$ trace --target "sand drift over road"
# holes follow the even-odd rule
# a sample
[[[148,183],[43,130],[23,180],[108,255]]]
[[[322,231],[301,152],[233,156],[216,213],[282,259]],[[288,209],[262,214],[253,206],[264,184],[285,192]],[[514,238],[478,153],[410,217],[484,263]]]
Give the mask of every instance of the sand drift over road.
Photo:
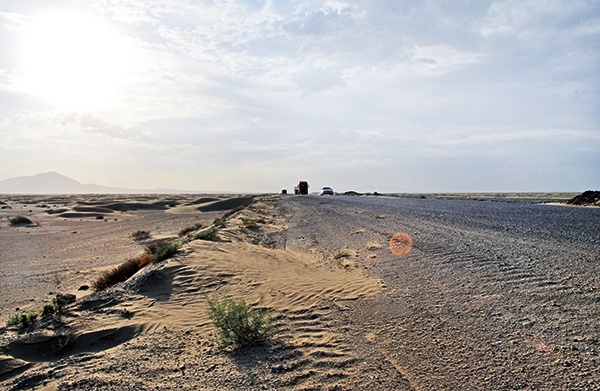
[[[384,279],[388,287],[385,294],[367,302],[353,303],[349,318],[353,320],[352,332],[358,336],[374,329],[374,342],[384,354],[411,382],[416,389],[597,389],[600,382],[600,345],[600,230],[600,209],[561,207],[520,203],[362,197],[337,197],[333,198],[301,197],[287,199],[279,205],[292,218],[277,242],[283,247],[322,255],[325,260],[344,246],[355,252],[354,265]],[[414,241],[411,253],[401,258],[392,255],[384,244],[399,230],[408,233]]]

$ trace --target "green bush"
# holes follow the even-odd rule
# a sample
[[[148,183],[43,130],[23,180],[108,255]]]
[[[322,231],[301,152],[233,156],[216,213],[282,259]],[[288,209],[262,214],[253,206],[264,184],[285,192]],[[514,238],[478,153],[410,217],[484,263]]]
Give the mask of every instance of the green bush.
[[[39,314],[43,317],[47,316],[52,315],[60,316],[63,312],[64,308],[69,302],[65,299],[65,295],[59,294],[54,297],[50,303],[46,303],[42,308]]]
[[[13,225],[28,224],[33,224],[33,223],[30,219],[26,217],[21,215],[17,215],[17,216],[10,218],[9,219],[9,224],[15,226]]]
[[[37,321],[38,314],[34,312],[29,312],[27,313],[16,313],[11,316],[7,322],[7,326],[15,326],[19,325],[22,327],[27,327],[31,325]]]
[[[44,317],[51,315],[52,315],[57,312],[56,309],[56,307],[51,303],[45,303],[41,311],[41,316]]]
[[[275,325],[271,316],[272,311],[268,309],[249,305],[242,299],[236,299],[229,296],[222,297],[224,298],[214,300],[207,298],[207,313],[217,330],[217,336],[218,342],[221,347],[227,347],[231,346],[242,347],[250,346],[259,344],[267,340],[272,337],[275,331]]]
[[[150,251],[153,255],[150,261],[152,263],[158,263],[170,258],[176,254],[179,250],[179,245],[175,243],[158,243],[150,247]]]

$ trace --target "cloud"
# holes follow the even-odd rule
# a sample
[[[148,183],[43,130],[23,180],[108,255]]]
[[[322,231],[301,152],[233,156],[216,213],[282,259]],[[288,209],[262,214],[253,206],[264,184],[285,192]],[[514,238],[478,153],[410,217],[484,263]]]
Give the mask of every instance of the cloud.
[[[413,190],[475,188],[478,180],[484,190],[494,185],[485,173],[497,173],[508,191],[539,175],[548,186],[561,183],[558,177],[582,163],[600,169],[587,151],[599,146],[600,122],[598,79],[600,59],[600,11],[593,2],[560,0],[455,2],[300,0],[287,2],[252,0],[211,1],[161,0],[97,0],[80,7],[80,12],[98,14],[131,45],[131,70],[107,102],[86,112],[62,112],[20,88],[19,27],[27,18],[45,13],[43,3],[10,1],[0,6],[0,117],[0,157],[53,147],[62,153],[46,152],[46,161],[83,160],[90,172],[101,173],[109,164],[119,186],[148,177],[167,182],[159,186],[207,189],[206,183],[233,191],[239,186],[278,188],[289,177],[302,177],[338,188],[360,182],[391,191],[395,182]],[[582,168],[578,184],[598,180],[598,176]],[[530,170],[511,184],[508,168]],[[555,169],[544,173],[535,162]],[[58,2],[55,8],[69,8],[69,2]],[[457,185],[445,177],[451,171]],[[117,162],[129,169],[116,170]],[[153,174],[144,174],[147,166]]]
[[[140,139],[140,130],[126,129],[121,126],[109,123],[100,118],[88,113],[81,116],[79,120],[79,124],[82,130],[87,133],[92,133],[118,139]]]

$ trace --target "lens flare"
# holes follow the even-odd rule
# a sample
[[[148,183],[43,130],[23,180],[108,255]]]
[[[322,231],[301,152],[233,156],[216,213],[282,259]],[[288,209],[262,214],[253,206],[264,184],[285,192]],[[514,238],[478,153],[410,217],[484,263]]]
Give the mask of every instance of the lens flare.
[[[406,233],[402,232],[398,232],[391,239],[389,244],[390,250],[394,255],[399,256],[404,256],[408,254],[412,250],[413,244],[412,238]]]

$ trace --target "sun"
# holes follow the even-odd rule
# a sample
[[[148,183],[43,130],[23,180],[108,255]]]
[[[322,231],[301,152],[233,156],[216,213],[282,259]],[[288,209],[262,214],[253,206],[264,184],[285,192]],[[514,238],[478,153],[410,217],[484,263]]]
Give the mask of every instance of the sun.
[[[127,40],[117,34],[109,25],[99,18],[77,13],[62,12],[45,15],[37,18],[28,26],[25,39],[23,60],[25,89],[30,92],[42,97],[55,106],[63,110],[83,111],[92,110],[107,100],[123,80],[130,67],[131,59],[131,51],[127,46]]]

